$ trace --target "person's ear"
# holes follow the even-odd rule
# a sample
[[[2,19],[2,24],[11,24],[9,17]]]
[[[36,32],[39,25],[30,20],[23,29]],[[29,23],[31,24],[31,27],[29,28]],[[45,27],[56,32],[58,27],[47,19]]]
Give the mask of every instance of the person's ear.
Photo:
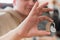
[[[13,0],[13,5],[16,5],[16,0]]]

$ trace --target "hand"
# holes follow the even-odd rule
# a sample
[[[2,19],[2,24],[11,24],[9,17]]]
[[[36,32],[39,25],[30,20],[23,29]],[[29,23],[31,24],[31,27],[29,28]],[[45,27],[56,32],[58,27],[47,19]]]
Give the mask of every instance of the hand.
[[[37,4],[39,3],[37,1],[29,14],[26,18],[19,26],[18,28],[17,26],[18,36],[19,34],[22,38],[27,37],[38,36],[42,36],[49,35],[51,33],[46,31],[40,30],[38,30],[37,27],[39,22],[46,20],[50,22],[52,22],[54,21],[50,18],[46,16],[41,16],[43,12],[52,11],[52,9],[47,8],[43,8],[49,4],[47,3],[45,3],[41,5]],[[38,5],[39,5],[39,6],[38,7]]]

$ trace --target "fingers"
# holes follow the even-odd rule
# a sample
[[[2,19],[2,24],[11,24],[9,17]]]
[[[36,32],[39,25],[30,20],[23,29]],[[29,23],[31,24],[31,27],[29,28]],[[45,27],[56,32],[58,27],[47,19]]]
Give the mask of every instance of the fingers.
[[[38,7],[39,3],[37,2],[36,1],[35,5],[34,5],[32,10],[34,10]]]
[[[53,9],[47,8],[42,8],[41,11],[43,12],[38,11],[40,12],[39,15],[40,16],[43,14],[41,13],[50,12],[48,11],[53,11]]]
[[[43,30],[39,30],[38,31],[37,26],[36,26],[32,28],[27,35],[27,37],[39,36],[43,36],[50,35],[50,32],[48,32]]]
[[[41,30],[37,32],[38,36],[42,36],[50,35],[50,32],[45,31]],[[41,34],[42,35],[40,35],[40,34]],[[37,35],[36,34],[36,36],[37,36]]]
[[[37,7],[38,9],[39,10],[40,10],[48,5],[48,2],[47,2],[43,4],[42,4]]]
[[[45,3],[41,4],[37,7],[45,8],[43,7],[46,7],[48,4],[48,2]]]
[[[39,3],[37,2],[36,2],[29,14],[32,15],[34,15],[36,12],[37,14],[36,9],[38,7]]]
[[[42,8],[43,12],[53,11],[53,9],[47,8],[43,8],[43,10]]]
[[[40,16],[39,19],[40,22],[46,20],[50,22],[53,22],[53,20],[47,16]]]
[[[40,31],[36,31],[29,34],[27,34],[27,37],[39,36],[43,36],[50,35],[50,32],[45,31],[41,30]]]
[[[43,8],[48,5],[48,2],[45,3],[41,5],[40,6],[38,2],[37,1],[33,7],[33,9],[39,8],[37,9],[42,8]]]
[[[40,5],[38,4],[40,3],[36,2],[32,9],[30,13],[33,15],[37,14],[35,15],[40,15],[44,12],[52,11],[52,9],[47,8],[43,8],[46,7],[48,4],[48,2],[44,3]],[[39,14],[39,13],[40,13],[41,14]]]
[[[37,8],[38,12],[38,15],[40,15],[44,12],[45,12],[53,11],[54,10],[49,8],[45,8],[48,4],[48,2],[47,2],[43,4],[38,6]]]

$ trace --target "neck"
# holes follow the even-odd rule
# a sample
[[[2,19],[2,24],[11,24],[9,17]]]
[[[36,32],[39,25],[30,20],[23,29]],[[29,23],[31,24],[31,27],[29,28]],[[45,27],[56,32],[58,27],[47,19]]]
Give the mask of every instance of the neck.
[[[13,7],[13,11],[14,9],[22,18],[26,18],[28,16],[26,15],[25,15],[22,13],[18,11],[16,7]]]
[[[15,11],[24,19],[28,16],[26,15],[25,15],[16,10]]]

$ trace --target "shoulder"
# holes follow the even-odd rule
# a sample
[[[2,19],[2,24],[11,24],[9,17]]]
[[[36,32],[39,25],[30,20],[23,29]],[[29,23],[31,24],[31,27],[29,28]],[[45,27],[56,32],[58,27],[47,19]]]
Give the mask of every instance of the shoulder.
[[[0,10],[0,21],[4,21],[8,20],[6,21],[13,20],[13,17],[12,17],[10,12],[5,10]]]
[[[5,27],[3,26],[7,27],[5,26],[9,27],[7,26],[12,26],[16,24],[14,19],[12,15],[11,17],[11,15],[8,11],[2,10],[0,10],[0,26]],[[11,24],[11,22],[12,22],[12,23]]]
[[[0,17],[10,16],[10,13],[4,10],[0,10]]]
[[[12,10],[12,8],[7,8],[3,9],[0,9],[0,16],[9,15],[10,15],[10,13]]]

